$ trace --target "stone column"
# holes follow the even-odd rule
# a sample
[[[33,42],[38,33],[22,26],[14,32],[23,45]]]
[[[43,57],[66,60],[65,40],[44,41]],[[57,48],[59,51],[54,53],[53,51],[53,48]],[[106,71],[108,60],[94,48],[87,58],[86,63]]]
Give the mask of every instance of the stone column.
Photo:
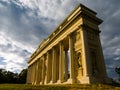
[[[53,54],[52,58],[53,56],[52,63],[52,83],[55,83],[56,81],[56,51],[54,46],[53,48]]]
[[[65,81],[67,81],[68,77],[68,50],[65,50]]]
[[[49,83],[52,83],[52,66],[53,68],[52,60],[53,62],[52,57],[52,51],[49,51]]]
[[[64,47],[61,41],[60,44],[60,54],[59,67],[59,77],[60,83],[64,82]]]
[[[39,75],[40,79],[39,83],[42,84],[42,59],[40,59],[40,74]]]
[[[33,84],[33,63],[31,66],[31,84]]]
[[[27,84],[31,83],[30,82],[30,75],[31,75],[30,71],[30,67],[29,65],[27,72]]]
[[[37,71],[37,67],[36,69],[37,65],[37,63],[35,61],[34,66],[34,73],[35,71],[34,76],[34,84],[36,84],[36,80],[37,74],[36,75]]]
[[[46,54],[45,53],[44,62],[44,84],[47,84],[47,64],[48,62]]]
[[[38,59],[37,63],[38,67],[37,65],[38,68],[37,73],[37,84],[41,83],[40,82],[40,59]]]
[[[36,78],[35,76],[35,84],[37,84],[38,78],[38,61],[36,61],[35,67],[36,67],[35,74]]]
[[[50,67],[50,60],[49,59],[50,55],[48,50],[47,55],[47,68],[46,66],[47,70],[46,74],[47,78],[46,76],[46,82],[47,84],[50,80],[50,74],[49,76],[50,72],[50,69],[49,71]]]
[[[33,63],[31,69],[32,70],[31,77],[32,75],[31,81],[33,85],[34,79],[34,74],[33,70],[34,72]]]
[[[33,76],[33,84],[35,84],[35,62],[33,65],[33,73],[34,71]]]
[[[70,35],[69,36],[69,42],[70,54],[70,79],[71,83],[75,83],[74,72],[75,74],[74,69],[74,49],[73,42],[73,38],[72,34]]]
[[[29,65],[27,72],[27,84],[30,84],[30,79],[31,75],[30,71],[30,67]]]
[[[56,48],[56,77],[57,83],[59,80],[59,50],[58,49],[60,48]]]
[[[33,68],[31,64],[31,85],[33,82]]]
[[[45,74],[45,60],[43,58],[42,63],[42,84],[44,84]]]
[[[29,80],[30,78],[30,84],[32,84],[32,69],[30,65],[30,73],[29,76],[30,74]]]
[[[39,58],[37,61],[37,77],[36,84],[39,84]]]

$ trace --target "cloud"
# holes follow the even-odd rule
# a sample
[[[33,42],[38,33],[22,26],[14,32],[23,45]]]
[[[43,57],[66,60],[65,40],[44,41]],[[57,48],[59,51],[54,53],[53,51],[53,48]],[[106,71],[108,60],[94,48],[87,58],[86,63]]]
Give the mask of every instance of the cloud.
[[[46,22],[41,22],[45,19],[41,20],[42,16],[40,19],[29,15],[29,9],[18,7],[18,4],[9,2],[5,1],[7,2],[1,2],[0,5],[1,9],[0,16],[1,19],[0,24],[0,57],[4,57],[0,59],[1,60],[0,67],[6,68],[8,70],[15,71],[19,72],[21,69],[26,67],[27,65],[28,58],[30,57],[30,54],[34,52],[34,51],[38,46],[38,45],[42,39],[44,39],[48,33],[46,30],[47,30],[47,28],[44,23]],[[17,69],[19,70],[14,70]],[[18,65],[18,69],[17,67]]]
[[[20,43],[15,42],[7,37],[0,33],[0,40],[3,42],[0,42],[0,62],[1,60],[0,64],[0,68],[6,68],[8,70],[13,71],[13,67],[14,69],[18,69],[20,70],[16,70],[19,72],[21,69],[26,67],[28,58],[30,55],[32,50],[31,50],[28,48],[24,46],[19,44]]]

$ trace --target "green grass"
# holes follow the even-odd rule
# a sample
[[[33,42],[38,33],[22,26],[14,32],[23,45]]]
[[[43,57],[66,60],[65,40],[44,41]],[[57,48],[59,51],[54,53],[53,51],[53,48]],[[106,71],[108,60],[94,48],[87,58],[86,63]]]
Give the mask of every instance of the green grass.
[[[120,87],[117,87],[109,85],[98,84],[86,85],[75,84],[73,85],[35,85],[21,84],[0,84],[0,90],[120,90]]]

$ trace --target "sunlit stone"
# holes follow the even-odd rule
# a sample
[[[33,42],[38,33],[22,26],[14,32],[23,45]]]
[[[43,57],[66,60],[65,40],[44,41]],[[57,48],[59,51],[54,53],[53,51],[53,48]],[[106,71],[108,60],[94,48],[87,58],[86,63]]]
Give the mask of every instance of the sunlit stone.
[[[108,83],[110,82],[108,77],[107,76],[106,71],[103,54],[99,35],[100,31],[98,27],[98,25],[102,23],[102,20],[96,17],[96,12],[93,11],[81,4],[79,4],[72,12],[54,32],[40,44],[36,51],[32,54],[28,63],[27,83],[34,84],[70,84],[77,83],[82,84],[101,83]]]

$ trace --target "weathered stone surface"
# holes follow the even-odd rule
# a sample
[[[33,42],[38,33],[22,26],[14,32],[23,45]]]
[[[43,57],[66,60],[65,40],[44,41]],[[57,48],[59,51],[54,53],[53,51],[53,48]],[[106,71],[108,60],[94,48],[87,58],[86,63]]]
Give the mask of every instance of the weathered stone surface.
[[[61,25],[59,25],[57,29],[47,38],[41,43],[37,49],[32,55],[28,63],[28,68],[27,83],[36,84],[69,84],[78,83],[82,84],[99,83],[109,83],[108,78],[106,72],[103,54],[99,35],[100,31],[98,27],[98,25],[102,23],[102,20],[96,17],[96,13],[88,8],[81,4],[73,10],[73,11],[64,21]]]

